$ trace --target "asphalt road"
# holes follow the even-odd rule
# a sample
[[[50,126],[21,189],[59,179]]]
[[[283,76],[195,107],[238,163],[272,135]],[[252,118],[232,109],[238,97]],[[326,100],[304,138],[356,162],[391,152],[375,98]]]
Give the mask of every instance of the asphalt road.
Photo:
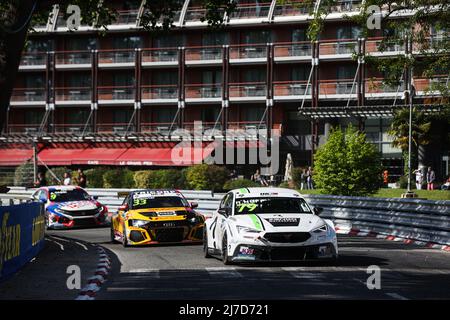
[[[47,247],[41,255],[12,279],[0,285],[0,299],[24,298],[73,299],[77,292],[65,288],[67,264],[80,264],[84,279],[92,274],[98,259],[92,245],[100,245],[105,248],[112,262],[112,269],[108,280],[97,294],[96,299],[432,299],[450,299],[450,256],[448,252],[374,238],[339,236],[340,258],[334,266],[322,262],[276,263],[253,265],[242,265],[224,266],[220,260],[203,258],[201,245],[173,245],[124,248],[119,244],[112,244],[109,239],[109,228],[95,229],[48,231]],[[367,286],[367,266],[377,265],[381,271],[381,288],[369,290]],[[21,285],[31,278],[35,286],[25,287]]]
[[[124,248],[119,244],[111,244],[109,238],[109,228],[92,229],[56,231],[48,232],[47,247],[41,255],[12,279],[0,285],[0,292],[5,292],[4,287],[8,288],[8,294],[0,294],[0,299],[11,298],[54,298],[55,294],[48,293],[54,287],[58,288],[57,298],[72,299],[77,293],[64,288],[67,277],[65,273],[68,264],[79,263],[84,277],[90,276],[98,259],[90,245],[95,244],[103,246],[111,259],[112,269],[108,280],[97,294],[96,299],[361,299],[450,299],[450,254],[443,251],[379,239],[359,237],[339,236],[340,256],[339,260],[334,266],[322,262],[276,263],[252,265],[242,265],[224,266],[220,260],[203,258],[201,245],[166,245],[132,248]],[[369,290],[367,286],[367,266],[377,265],[381,271],[381,288]],[[44,275],[34,287],[19,287],[20,283],[37,276],[40,271]],[[65,246],[63,251],[55,241]],[[48,292],[44,294],[46,282]],[[83,243],[88,249],[82,248]]]

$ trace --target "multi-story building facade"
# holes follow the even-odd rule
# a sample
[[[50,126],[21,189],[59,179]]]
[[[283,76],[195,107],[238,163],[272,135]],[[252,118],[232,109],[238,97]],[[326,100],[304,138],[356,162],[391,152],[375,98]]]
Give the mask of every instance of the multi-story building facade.
[[[48,165],[136,165],[147,166],[174,165],[169,156],[170,149],[181,140],[176,130],[193,128],[195,121],[202,121],[203,129],[218,135],[236,129],[243,129],[232,139],[244,141],[245,148],[258,147],[255,143],[273,135],[280,136],[281,164],[290,152],[296,165],[311,165],[313,151],[324,141],[331,125],[352,123],[364,129],[370,141],[377,145],[385,165],[394,176],[402,173],[401,151],[391,146],[391,139],[387,133],[393,108],[406,104],[403,82],[397,88],[383,85],[383,75],[353,58],[354,54],[363,52],[380,57],[408,53],[408,47],[393,45],[382,52],[378,48],[383,33],[376,31],[372,37],[360,38],[360,29],[345,17],[359,13],[359,1],[343,0],[328,15],[319,42],[307,41],[308,11],[290,2],[280,4],[275,0],[264,2],[253,0],[239,1],[235,12],[227,19],[226,27],[219,31],[211,31],[201,19],[204,9],[193,0],[186,0],[175,18],[175,27],[167,34],[150,34],[139,25],[143,7],[139,1],[109,1],[110,5],[117,9],[118,17],[103,37],[90,27],[83,24],[77,31],[68,32],[63,13],[56,8],[47,25],[35,26],[23,55],[8,114],[7,123],[1,138],[3,146],[0,165],[15,165],[31,156],[30,141],[36,141],[39,147],[39,159]],[[425,104],[434,96],[426,90],[432,81],[447,81],[447,75],[428,79],[417,77],[412,79],[416,93],[415,103]],[[430,41],[438,40],[438,35],[430,35]]]

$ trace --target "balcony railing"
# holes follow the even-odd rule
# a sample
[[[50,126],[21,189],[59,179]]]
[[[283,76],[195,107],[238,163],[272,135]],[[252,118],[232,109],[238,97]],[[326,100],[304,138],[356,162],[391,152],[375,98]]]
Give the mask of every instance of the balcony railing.
[[[293,43],[276,45],[274,47],[274,53],[275,57],[285,57],[306,56],[311,56],[311,43],[306,41],[304,42]]]
[[[212,47],[190,48],[186,48],[185,53],[185,57],[186,61],[203,61],[218,60],[222,60],[223,56],[223,50],[221,46],[210,46]]]
[[[365,93],[371,94],[376,93],[394,93],[396,92],[403,93],[404,89],[404,84],[402,80],[399,85],[400,86],[390,86],[383,82],[383,79],[375,78],[369,78],[371,79],[366,79],[365,84]]]
[[[284,96],[295,96],[310,95],[311,93],[311,85],[310,83],[308,87],[307,81],[281,81],[277,82],[274,82],[274,95],[283,97]]]
[[[176,123],[166,122],[159,122],[155,123],[151,122],[153,123],[141,123],[141,127],[140,128],[142,133],[154,133],[163,135],[167,135],[172,132],[178,129],[178,125]]]
[[[355,0],[341,0],[343,1],[338,1],[336,5],[330,7],[330,12],[348,12],[357,11],[360,9],[361,5],[361,1]]]
[[[84,122],[81,124],[57,124],[53,125],[53,127],[55,131],[55,133],[59,133],[76,134],[74,135],[80,134],[84,132],[87,133],[91,133],[92,131],[92,126],[88,125],[87,127]]]
[[[206,10],[205,8],[199,7],[191,7],[187,9],[185,16],[185,21],[190,22],[197,21],[201,21],[201,19],[205,16]]]
[[[269,12],[271,3],[269,2],[265,2],[267,3],[246,3],[238,4],[237,6],[231,15],[230,19],[240,19],[259,18],[263,18],[268,17]]]
[[[219,84],[187,84],[185,90],[185,96],[187,99],[192,98],[190,99],[209,98],[221,98],[222,94],[222,86]]]
[[[143,100],[150,100],[155,99],[159,100],[170,99],[177,99],[178,97],[178,86],[176,85],[144,85],[142,89],[141,90],[141,96]]]
[[[352,93],[353,79],[341,79],[339,80],[321,80],[319,84],[319,94],[322,95],[346,94],[354,93],[355,95],[356,91],[356,82],[354,88],[353,86],[353,91]]]
[[[39,131],[40,125],[38,124],[15,124],[9,123],[7,132],[11,134],[18,134],[16,133],[31,135],[36,135]],[[44,131],[46,131],[46,128],[44,128]]]
[[[366,53],[376,53],[381,52],[381,47],[383,50],[383,52],[400,52],[404,51],[404,46],[400,44],[393,42],[385,42],[383,48],[381,46],[383,38],[370,38],[366,40],[365,47]]]
[[[178,60],[178,49],[176,48],[164,48],[160,49],[146,49],[142,51],[142,62],[177,62]]]
[[[253,83],[234,83],[230,84],[229,89],[229,95],[231,98],[236,97],[265,97],[266,95],[266,84],[261,82],[255,82]]]
[[[437,77],[429,78],[414,78],[413,82],[416,92],[420,91],[422,92],[426,92],[431,91],[438,88],[439,87],[445,87],[449,88],[450,82],[448,79],[448,76],[435,76]]]
[[[99,63],[102,64],[126,63],[134,63],[135,61],[135,52],[134,50],[122,49],[116,49],[118,50],[110,51],[103,51],[99,52]]]
[[[276,5],[275,7],[275,11],[274,13],[276,17],[279,16],[292,16],[303,15],[308,14],[308,7],[304,6],[302,1],[289,1],[289,2],[282,4],[281,3]]]
[[[64,87],[60,88],[55,88],[55,97],[56,101],[90,101],[91,99],[91,88],[89,87]]]
[[[245,132],[247,134],[255,135],[258,134],[263,134],[263,135],[267,133],[267,127],[265,123],[260,121],[242,121],[238,122],[229,122],[228,125],[228,129]]]
[[[99,87],[98,90],[98,99],[101,100],[134,100],[135,98],[135,90],[133,86],[115,86],[113,87]]]
[[[26,53],[22,54],[20,65],[23,66],[28,66],[45,65],[47,61],[46,56],[48,55],[44,52],[28,52],[30,53]]]
[[[111,24],[116,25],[134,25],[137,23],[138,11],[139,10],[120,10],[122,11],[117,11],[116,20]]]
[[[132,132],[136,130],[134,124],[131,124],[128,128],[128,124],[129,123],[100,123],[102,124],[97,124],[97,132],[100,133],[106,133],[123,134],[127,132],[127,127],[128,129],[128,132]]]
[[[45,88],[15,88],[12,93],[11,100],[11,101],[16,102],[44,102],[46,97],[46,92]]]
[[[71,51],[69,52],[57,52],[56,55],[56,64],[66,65],[81,64],[91,64],[92,59],[92,55],[90,52],[84,51]]]
[[[265,45],[259,44],[256,44],[252,45],[242,45],[230,46],[230,58],[233,59],[247,59],[262,58],[266,58],[267,56],[267,46]]]
[[[348,39],[345,39],[334,42],[324,41],[319,43],[319,51],[320,55],[332,55],[347,54],[351,54],[357,51],[357,42],[356,40]]]

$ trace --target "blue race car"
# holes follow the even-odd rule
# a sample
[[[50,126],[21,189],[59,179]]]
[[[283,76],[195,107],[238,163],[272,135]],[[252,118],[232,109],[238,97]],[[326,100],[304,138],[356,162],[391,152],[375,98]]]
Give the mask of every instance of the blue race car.
[[[108,211],[107,207],[98,202],[95,198],[91,196],[82,188],[75,186],[50,186],[38,188],[33,194],[31,198],[35,201],[39,201],[45,204],[46,214],[46,226],[50,229],[65,229],[77,227],[100,226],[107,224]]]

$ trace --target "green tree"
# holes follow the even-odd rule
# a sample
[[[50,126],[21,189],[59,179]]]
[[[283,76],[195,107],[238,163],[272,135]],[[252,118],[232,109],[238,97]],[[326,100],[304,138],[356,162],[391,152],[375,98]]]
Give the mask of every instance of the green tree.
[[[379,154],[374,145],[366,141],[365,134],[359,132],[351,126],[344,131],[339,128],[332,130],[328,139],[324,145],[320,146],[315,155],[314,180],[316,184],[324,193],[336,195],[359,196],[363,196],[371,194],[378,190],[381,183],[381,163]]]
[[[214,190],[212,191],[222,190],[224,184],[228,178],[229,174],[228,170],[224,167],[213,165],[203,164],[199,164],[188,168],[186,171],[186,179],[188,187],[197,190]]]

